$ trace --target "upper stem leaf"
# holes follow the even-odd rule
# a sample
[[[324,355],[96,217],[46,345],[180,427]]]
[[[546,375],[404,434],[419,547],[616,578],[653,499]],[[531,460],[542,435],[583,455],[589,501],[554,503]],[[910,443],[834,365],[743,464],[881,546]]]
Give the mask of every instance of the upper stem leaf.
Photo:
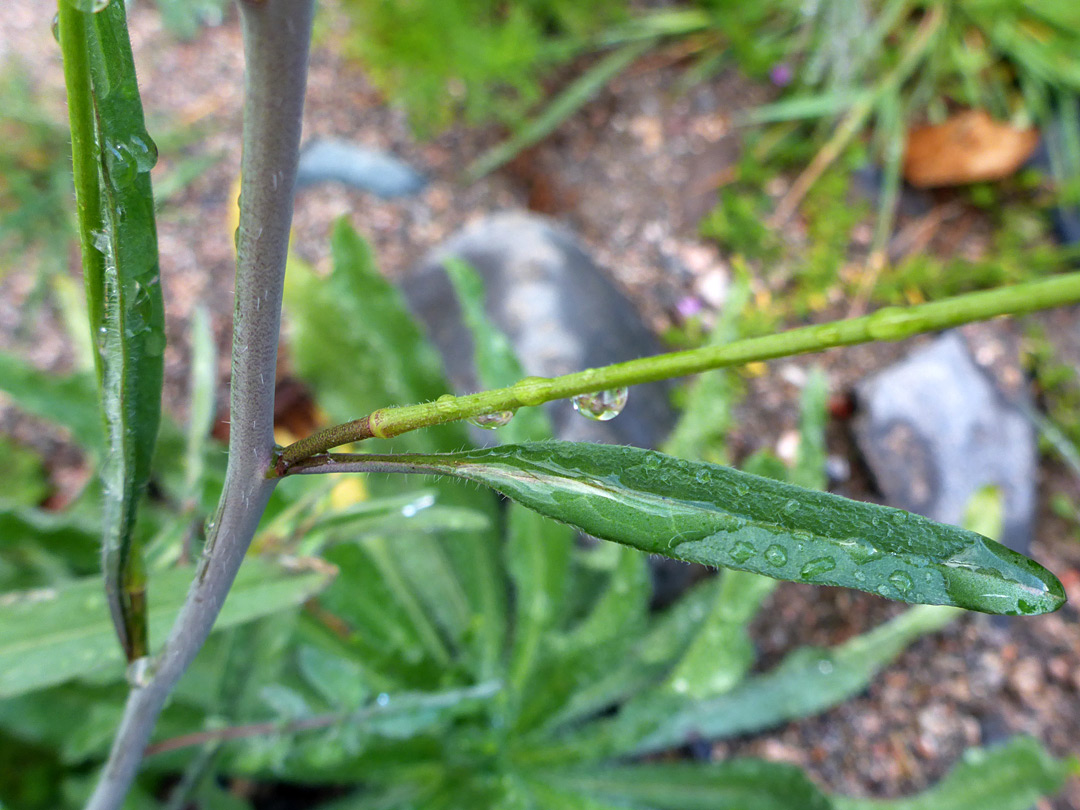
[[[117,632],[129,661],[147,654],[145,574],[134,536],[137,505],[149,479],[151,462],[160,420],[165,332],[153,203],[149,173],[157,158],[156,148],[145,129],[123,3],[115,1],[96,13],[60,3],[59,26],[71,112],[76,183],[91,333],[93,337],[106,441],[102,472],[105,493],[103,551],[106,591]]]

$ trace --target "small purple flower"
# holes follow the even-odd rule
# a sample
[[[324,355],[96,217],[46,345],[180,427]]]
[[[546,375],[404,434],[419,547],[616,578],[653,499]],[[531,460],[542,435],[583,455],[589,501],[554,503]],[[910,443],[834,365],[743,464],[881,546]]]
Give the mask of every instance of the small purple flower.
[[[771,81],[776,87],[783,88],[789,85],[792,81],[794,77],[791,67],[786,63],[778,63],[771,68],[769,76]]]
[[[679,300],[676,306],[677,311],[684,320],[691,318],[700,313],[703,307],[701,302],[696,296],[686,296]]]

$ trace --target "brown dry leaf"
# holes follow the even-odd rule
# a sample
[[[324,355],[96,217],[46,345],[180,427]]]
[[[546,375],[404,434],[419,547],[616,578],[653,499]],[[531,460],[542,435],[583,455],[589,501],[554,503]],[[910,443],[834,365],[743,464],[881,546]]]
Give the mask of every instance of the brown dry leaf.
[[[1030,157],[1040,139],[1037,129],[1019,129],[994,119],[984,110],[968,110],[954,115],[942,124],[917,127],[909,131],[904,160],[904,178],[916,187],[954,186],[1009,177]]]

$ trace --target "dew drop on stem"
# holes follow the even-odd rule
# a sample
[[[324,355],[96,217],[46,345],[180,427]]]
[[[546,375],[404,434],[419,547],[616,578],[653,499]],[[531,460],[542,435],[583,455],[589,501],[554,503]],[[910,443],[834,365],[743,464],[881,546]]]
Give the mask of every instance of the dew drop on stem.
[[[628,389],[623,387],[573,396],[572,403],[576,411],[586,418],[597,421],[607,421],[613,419],[621,413],[626,404],[628,396]]]
[[[135,659],[127,667],[125,673],[125,678],[130,687],[135,688],[141,688],[146,686],[150,683],[153,673],[151,665],[151,659],[146,656]]]
[[[493,430],[505,426],[510,422],[514,415],[514,411],[495,411],[490,413],[480,414],[469,418],[468,421],[472,424],[483,429]]]

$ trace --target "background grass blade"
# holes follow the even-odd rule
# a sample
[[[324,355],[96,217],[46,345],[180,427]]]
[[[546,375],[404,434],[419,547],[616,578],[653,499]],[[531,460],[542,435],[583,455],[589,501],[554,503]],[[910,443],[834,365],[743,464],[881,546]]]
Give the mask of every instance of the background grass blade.
[[[800,769],[790,765],[749,759],[709,764],[683,763],[655,763],[554,773],[546,780],[557,786],[609,801],[612,805],[657,810],[830,810],[831,803]]]
[[[129,661],[148,654],[145,581],[140,549],[135,547],[134,530],[138,502],[148,481],[160,418],[165,333],[150,171],[157,159],[156,148],[145,129],[123,3],[111,3],[95,14],[60,3],[59,26],[71,112],[77,196],[91,332],[94,343],[107,447],[101,473],[104,481],[103,564],[110,607],[119,637]]]
[[[465,178],[467,182],[472,182],[502,166],[523,150],[538,143],[589,101],[613,79],[656,43],[655,37],[624,45],[609,54],[555,97],[541,114],[521,127],[513,136],[481,155],[466,169]]]
[[[1063,761],[1055,759],[1036,740],[1021,736],[995,749],[969,749],[962,760],[937,786],[917,796],[892,800],[877,800],[836,797],[833,801],[837,810],[1024,810],[1035,805],[1038,800],[1059,790],[1069,775],[1080,771],[1075,757]]]
[[[110,634],[108,614],[97,578],[87,578],[51,588],[9,593],[0,602],[0,698],[8,698],[93,673],[107,672],[114,667],[117,679],[122,677],[120,652],[108,639]],[[218,631],[301,603],[328,584],[335,572],[330,566],[296,571],[261,560],[249,560],[242,568],[215,627]],[[178,567],[153,578],[148,611],[151,628],[162,636],[176,618],[190,584],[192,570]]]

